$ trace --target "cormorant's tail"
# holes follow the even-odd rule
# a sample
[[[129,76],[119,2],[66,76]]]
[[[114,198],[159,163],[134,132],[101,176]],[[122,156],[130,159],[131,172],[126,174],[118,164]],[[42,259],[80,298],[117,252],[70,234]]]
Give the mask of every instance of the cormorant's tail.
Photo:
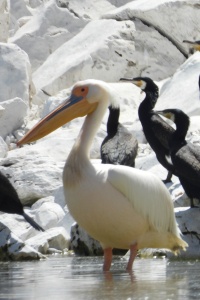
[[[44,231],[42,232],[46,231],[32,219],[29,215],[24,212],[23,211],[23,215],[26,221],[33,227],[37,230],[40,231]]]

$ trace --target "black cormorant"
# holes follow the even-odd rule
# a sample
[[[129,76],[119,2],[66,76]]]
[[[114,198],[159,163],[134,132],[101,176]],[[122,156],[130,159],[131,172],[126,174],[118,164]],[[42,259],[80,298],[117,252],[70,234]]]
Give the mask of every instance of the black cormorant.
[[[11,214],[15,214],[22,215],[28,223],[34,227],[36,229],[40,231],[44,231],[44,229],[40,226],[28,215],[27,215],[23,209],[23,206],[20,200],[16,191],[10,182],[9,179],[0,172],[0,211],[3,212]]]
[[[183,40],[183,43],[187,43],[189,46],[189,52],[190,54],[194,54],[194,52],[199,51],[200,51],[200,40],[196,41]]]
[[[161,164],[164,167],[168,170],[168,174],[166,179],[164,181],[165,183],[170,182],[173,174],[175,174],[175,170],[173,165],[170,159],[169,144],[168,146],[169,139],[174,131],[173,127],[168,124],[159,116],[153,113],[153,110],[159,96],[159,92],[158,87],[153,80],[147,77],[137,77],[132,79],[127,79],[123,78],[119,80],[127,81],[131,82],[141,88],[146,94],[146,96],[139,106],[138,113],[143,129],[144,134],[149,144],[154,151],[158,160]]]
[[[128,166],[135,167],[135,159],[137,154],[138,148],[138,142],[136,138],[121,124],[119,123],[120,107],[113,107],[109,106],[109,115],[107,123],[107,135],[103,141],[101,147],[101,155],[102,163],[107,164],[125,165]]]
[[[176,130],[172,135],[169,142],[171,157],[173,163],[180,181],[187,195],[190,199],[191,207],[194,207],[193,199],[196,198],[200,200],[200,147],[186,141],[185,138],[189,127],[190,121],[189,117],[182,110],[176,109],[168,109],[161,111],[157,111],[157,113],[162,115],[167,118],[173,121],[176,125]]]

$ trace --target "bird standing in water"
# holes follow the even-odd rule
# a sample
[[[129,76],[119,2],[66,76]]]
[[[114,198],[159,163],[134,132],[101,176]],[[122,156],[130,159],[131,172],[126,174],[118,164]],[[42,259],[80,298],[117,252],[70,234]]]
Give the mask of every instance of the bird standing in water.
[[[165,248],[176,253],[187,247],[187,243],[181,239],[179,230],[176,223],[173,206],[170,195],[167,189],[160,179],[151,173],[126,166],[106,164],[92,164],[89,158],[89,154],[94,137],[101,123],[108,106],[116,106],[114,95],[111,85],[99,80],[85,80],[75,84],[68,99],[50,113],[31,129],[17,144],[20,145],[34,141],[45,136],[57,128],[74,119],[81,116],[87,115],[79,134],[71,151],[67,159],[63,172],[63,179],[64,191],[66,203],[71,214],[81,227],[85,229],[92,237],[100,241],[104,251],[104,261],[103,270],[109,272],[112,260],[112,248],[126,249],[130,249],[130,255],[126,270],[130,271],[138,249],[145,248]]]
[[[186,141],[185,139],[190,123],[189,117],[181,110],[177,109],[168,109],[164,110],[155,112],[173,121],[176,125],[176,129],[171,137],[169,142],[171,157],[173,163],[175,167],[180,181],[187,195],[190,199],[191,207],[194,207],[193,199],[196,198],[200,200],[200,147]]]
[[[163,181],[166,183],[171,181],[171,178],[175,171],[174,167],[169,158],[170,158],[169,145],[168,146],[169,140],[174,131],[173,127],[166,123],[160,116],[153,113],[153,110],[156,104],[159,94],[158,87],[151,78],[145,77],[137,77],[132,79],[124,78],[119,79],[121,80],[130,82],[141,88],[141,90],[145,92],[146,96],[139,106],[138,113],[140,121],[142,125],[143,131],[147,141],[155,153],[157,158],[161,165],[167,169],[168,173],[167,178]]]
[[[33,227],[37,230],[41,231],[45,230],[39,225],[24,211],[23,206],[20,200],[16,191],[10,182],[9,179],[0,172],[0,211],[3,212],[11,214],[15,214],[22,215],[27,222]]]
[[[127,165],[128,166],[135,167],[135,159],[137,154],[138,148],[138,143],[137,139],[133,135],[133,134],[126,129],[126,127],[119,123],[120,109],[119,107],[115,107],[109,106],[109,115],[107,123],[107,135],[103,141],[101,147],[101,155],[102,163],[111,164]]]

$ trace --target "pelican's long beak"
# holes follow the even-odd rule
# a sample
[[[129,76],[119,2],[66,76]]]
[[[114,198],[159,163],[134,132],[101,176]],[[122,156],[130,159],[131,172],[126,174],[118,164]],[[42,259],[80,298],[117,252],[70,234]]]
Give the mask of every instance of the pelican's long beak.
[[[19,146],[23,144],[32,142],[37,140],[47,135],[58,128],[72,120],[78,117],[84,116],[90,113],[96,109],[98,103],[89,103],[85,96],[76,95],[72,93],[65,101],[46,116],[42,119],[31,129],[30,129],[22,139],[18,141],[17,145]]]

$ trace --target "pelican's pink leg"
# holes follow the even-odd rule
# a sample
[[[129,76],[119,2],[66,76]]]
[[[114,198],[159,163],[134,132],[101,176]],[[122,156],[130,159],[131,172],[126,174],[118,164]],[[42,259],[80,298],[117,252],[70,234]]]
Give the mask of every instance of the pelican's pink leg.
[[[133,244],[135,245],[131,245],[130,248],[130,255],[126,270],[129,271],[133,270],[132,269],[132,266],[135,258],[137,254],[137,244]]]
[[[104,249],[104,260],[103,271],[109,271],[111,266],[112,260],[112,248],[108,248]]]

